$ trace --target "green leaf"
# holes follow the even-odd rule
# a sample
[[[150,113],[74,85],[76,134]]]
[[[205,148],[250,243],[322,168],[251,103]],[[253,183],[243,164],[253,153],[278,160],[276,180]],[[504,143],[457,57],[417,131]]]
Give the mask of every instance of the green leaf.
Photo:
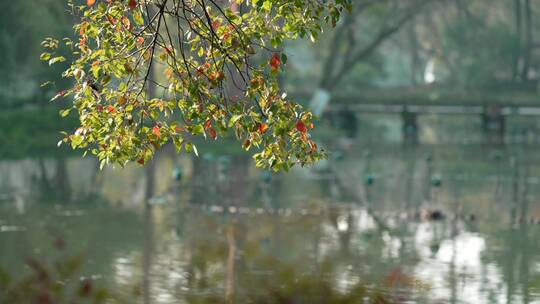
[[[192,133],[193,135],[197,135],[202,134],[204,133],[204,129],[203,125],[199,125],[201,124],[197,125],[193,128]]]
[[[55,57],[49,60],[49,65],[52,65],[59,62],[63,62],[66,61],[65,57],[61,56],[57,56],[59,57]]]
[[[197,149],[192,142],[185,142],[182,136],[188,132],[193,137],[232,131],[243,148],[256,150],[256,165],[275,170],[286,170],[296,164],[303,165],[312,163],[324,157],[324,152],[317,149],[308,131],[299,132],[295,126],[300,118],[305,123],[311,123],[312,116],[284,94],[278,79],[283,70],[280,66],[287,63],[287,55],[269,49],[269,44],[280,49],[286,40],[306,36],[314,40],[320,35],[324,21],[335,23],[345,9],[350,8],[351,0],[314,1],[243,0],[241,13],[225,8],[225,12],[213,9],[210,15],[213,22],[207,25],[204,4],[194,1],[186,19],[168,8],[157,13],[162,15],[149,15],[146,10],[130,8],[125,1],[99,1],[97,5],[73,7],[79,24],[74,25],[79,38],[62,40],[73,61],[62,75],[73,79],[71,86],[60,92],[53,99],[69,95],[73,106],[59,113],[66,117],[72,110],[80,114],[80,133],[66,136],[74,148],[84,148],[98,157],[101,167],[111,163],[123,166],[130,161],[138,161],[142,164],[150,160],[158,149],[172,141],[179,152],[183,149],[198,155]],[[246,94],[223,94],[229,83],[229,70],[244,70],[248,61],[255,65],[250,75],[243,75],[250,88]],[[145,27],[147,20],[154,20],[155,24],[167,19],[170,33],[181,33],[180,51],[168,51],[166,39],[155,32],[157,26]],[[67,61],[64,57],[55,55],[49,50],[39,57],[51,64]],[[57,49],[59,41],[48,37],[42,44],[47,49]],[[159,61],[160,56],[162,61],[151,65],[157,69],[156,77],[149,78],[148,70],[151,60]],[[147,94],[149,86],[156,86],[162,98],[156,99],[157,94]],[[281,58],[273,56],[271,64],[266,60],[259,61],[258,58],[268,58],[268,53],[280,53]],[[139,38],[157,37],[157,49],[153,50],[151,40],[145,41]],[[187,22],[193,22],[184,29],[174,28]],[[153,131],[152,126],[159,126],[160,132]],[[207,120],[212,124],[205,127]]]
[[[65,110],[61,110],[60,113],[61,117],[65,117],[69,115],[71,111],[71,109],[63,109]]]
[[[282,63],[285,64],[287,63],[288,59],[287,55],[284,53],[282,53],[281,56]]]
[[[233,115],[230,120],[228,126],[230,128],[234,126],[243,116],[243,114],[235,114],[237,115]]]
[[[135,12],[133,14],[134,21],[139,25],[144,25],[145,23],[144,19],[140,11],[139,10],[135,10]]]
[[[48,53],[42,53],[40,56],[40,60],[45,61],[49,60],[52,56],[52,54]]]
[[[262,6],[263,9],[269,12],[273,9],[272,8],[273,5],[271,1],[268,0],[264,2]]]

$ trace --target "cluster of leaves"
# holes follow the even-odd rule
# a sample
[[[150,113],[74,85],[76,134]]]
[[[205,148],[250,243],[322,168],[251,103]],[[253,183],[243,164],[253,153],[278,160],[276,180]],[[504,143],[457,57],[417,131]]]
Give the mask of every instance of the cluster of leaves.
[[[324,23],[336,24],[342,12],[351,8],[351,0],[304,0],[300,1],[276,0],[87,0],[85,5],[70,4],[72,11],[81,21],[74,26],[79,35],[79,41],[63,39],[75,59],[62,76],[75,79],[73,87],[60,92],[54,98],[72,96],[74,106],[61,112],[67,116],[71,110],[76,110],[80,118],[80,127],[72,134],[66,134],[65,142],[70,142],[74,148],[83,148],[98,156],[102,164],[115,163],[122,165],[134,160],[142,164],[151,159],[157,149],[171,141],[179,151],[198,152],[192,141],[198,135],[214,140],[232,130],[245,149],[255,148],[258,152],[254,156],[257,166],[277,170],[287,170],[295,164],[310,164],[324,157],[324,152],[318,148],[308,132],[313,128],[313,115],[291,100],[279,89],[278,77],[288,57],[280,51],[283,41],[308,36],[315,39],[321,31]],[[42,45],[50,50],[41,56],[51,64],[67,60],[58,54],[59,41],[48,37]]]

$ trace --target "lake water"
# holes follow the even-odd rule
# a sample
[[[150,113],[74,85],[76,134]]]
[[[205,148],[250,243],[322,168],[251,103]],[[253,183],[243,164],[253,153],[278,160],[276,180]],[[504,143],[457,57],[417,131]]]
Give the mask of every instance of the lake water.
[[[207,153],[195,160],[165,152],[157,159],[153,170],[130,167],[99,172],[91,159],[32,159],[0,162],[0,268],[12,279],[23,278],[32,272],[27,259],[32,256],[55,269],[55,261],[67,261],[74,256],[80,257],[76,274],[62,281],[63,286],[76,285],[81,280],[104,288],[121,303],[540,303],[540,155],[536,146],[489,147],[478,145],[436,145],[405,149],[398,144],[366,148],[353,146],[313,169],[294,170],[287,174],[271,175],[254,169],[247,157],[216,157]],[[151,191],[150,205],[144,203],[147,191]]]

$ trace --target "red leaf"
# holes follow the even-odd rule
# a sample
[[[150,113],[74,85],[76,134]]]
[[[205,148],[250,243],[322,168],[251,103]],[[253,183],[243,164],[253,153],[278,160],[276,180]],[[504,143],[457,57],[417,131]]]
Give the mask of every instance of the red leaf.
[[[120,21],[121,21],[122,25],[126,30],[131,31],[132,27],[131,21],[125,16],[123,16]]]
[[[160,137],[161,139],[161,134],[160,127],[158,126],[154,126],[152,130],[153,134],[157,136],[159,140]]]
[[[65,242],[63,238],[59,237],[55,239],[54,243],[54,247],[59,250],[63,250],[65,247]]]
[[[298,121],[296,125],[296,129],[300,132],[305,133],[307,133],[307,128],[305,124],[302,121]]]
[[[130,9],[135,9],[137,6],[138,5],[137,0],[129,0],[129,1],[128,5]]]
[[[63,91],[59,91],[54,98],[55,99],[61,97],[63,97],[67,94],[67,90],[61,90]]]
[[[90,296],[89,295],[92,290],[93,286],[92,281],[88,279],[86,279],[82,281],[79,288],[79,296],[84,297]]]
[[[407,286],[412,286],[415,282],[415,278],[406,274],[401,271],[401,269],[397,268],[388,273],[385,280],[385,285],[389,287],[395,287],[396,285]]]
[[[141,165],[144,165],[145,163],[145,162],[144,158],[140,158],[137,162],[138,163]]]
[[[87,0],[87,5],[89,6],[93,6],[95,4],[96,0]]]
[[[215,19],[212,23],[212,27],[214,30],[218,30],[221,25],[221,22],[220,21],[216,19],[216,21]]]
[[[204,129],[206,130],[210,128],[212,124],[212,122],[210,119],[206,121],[204,125]]]
[[[248,139],[246,139],[243,144],[244,149],[249,149],[249,148],[251,145],[251,141]]]
[[[214,128],[210,128],[209,131],[211,137],[215,140],[217,137],[217,132]]]
[[[278,70],[281,65],[282,65],[282,61],[279,54],[275,53],[274,53],[271,58],[269,62],[270,67],[271,65],[272,70]]]

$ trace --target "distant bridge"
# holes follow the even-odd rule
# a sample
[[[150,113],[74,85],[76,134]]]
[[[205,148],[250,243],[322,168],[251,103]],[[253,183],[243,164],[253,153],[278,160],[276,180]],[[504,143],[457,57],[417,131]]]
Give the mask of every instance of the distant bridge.
[[[354,119],[349,113],[392,113],[402,115],[404,142],[418,142],[418,125],[417,116],[423,114],[466,115],[477,115],[481,117],[484,133],[488,142],[501,143],[504,139],[507,116],[540,116],[540,95],[535,88],[521,89],[497,88],[493,90],[474,90],[452,89],[430,86],[422,87],[378,89],[369,89],[353,92],[338,92],[333,94],[329,105],[326,111]],[[298,100],[310,100],[312,96],[310,93],[301,93],[291,94]]]
[[[540,115],[540,92],[529,90],[510,89],[478,90],[450,89],[430,86],[423,87],[389,88],[369,89],[350,92],[337,92],[332,95],[329,111],[347,109],[352,111],[374,113],[398,113],[404,111],[416,113],[455,114],[482,114],[487,107],[498,106],[505,115]],[[301,100],[311,100],[312,92],[298,92],[291,95]]]
[[[467,115],[483,115],[486,111],[486,106],[445,105],[422,105],[414,104],[410,105],[400,104],[337,104],[329,106],[328,111],[332,111],[349,110],[354,112],[367,113],[395,113],[397,114],[407,112],[421,114],[444,114]],[[505,106],[500,108],[500,111],[503,116],[510,116],[514,115],[523,116],[540,116],[540,105],[536,107],[528,106]]]

